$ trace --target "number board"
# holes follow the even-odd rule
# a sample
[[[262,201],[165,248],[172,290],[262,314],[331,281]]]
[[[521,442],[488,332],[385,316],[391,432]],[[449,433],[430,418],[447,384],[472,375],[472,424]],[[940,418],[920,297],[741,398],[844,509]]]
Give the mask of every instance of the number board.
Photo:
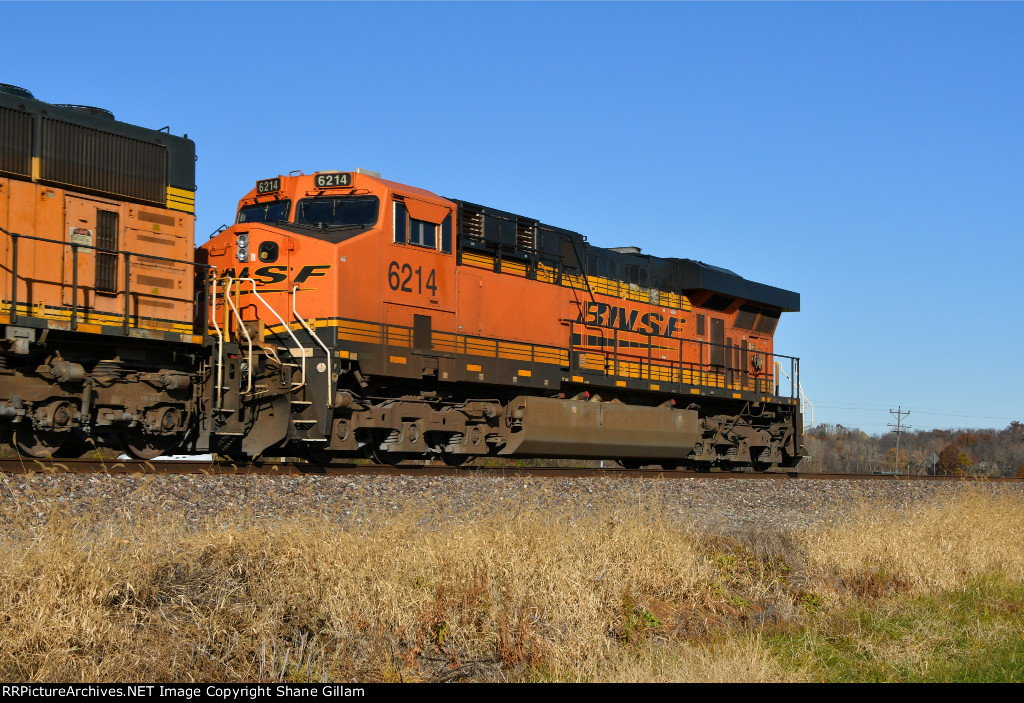
[[[351,173],[323,173],[315,175],[315,184],[317,188],[342,187],[350,186],[352,181]]]
[[[279,176],[278,178],[267,179],[258,181],[256,185],[257,194],[262,194],[274,192],[280,190],[281,186],[281,180]]]

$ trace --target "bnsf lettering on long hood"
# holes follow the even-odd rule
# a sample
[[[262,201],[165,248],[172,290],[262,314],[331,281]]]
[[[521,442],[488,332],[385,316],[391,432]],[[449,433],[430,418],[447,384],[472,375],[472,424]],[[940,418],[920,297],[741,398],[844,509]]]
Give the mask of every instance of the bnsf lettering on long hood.
[[[667,321],[665,315],[655,312],[640,312],[639,310],[597,302],[586,303],[585,314],[581,312],[578,316],[576,322],[597,327],[610,328],[647,335],[670,338],[675,337],[681,320],[675,316],[668,316]]]

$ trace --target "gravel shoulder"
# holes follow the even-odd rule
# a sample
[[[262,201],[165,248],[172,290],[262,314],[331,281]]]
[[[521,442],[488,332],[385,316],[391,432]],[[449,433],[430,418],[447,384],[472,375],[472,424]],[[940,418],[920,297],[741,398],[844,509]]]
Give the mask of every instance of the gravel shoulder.
[[[411,477],[407,476],[381,477],[270,476],[9,474],[0,476],[0,529],[45,523],[50,517],[132,520],[174,515],[188,524],[197,525],[231,516],[231,521],[272,521],[303,516],[325,516],[343,523],[360,523],[393,511],[416,511],[428,515],[467,518],[501,509],[538,510],[560,520],[574,520],[613,508],[654,512],[670,523],[725,534],[753,529],[779,531],[833,524],[861,505],[899,507],[969,489],[1024,495],[1024,483],[996,484],[981,483],[831,480],[763,480],[604,478]]]

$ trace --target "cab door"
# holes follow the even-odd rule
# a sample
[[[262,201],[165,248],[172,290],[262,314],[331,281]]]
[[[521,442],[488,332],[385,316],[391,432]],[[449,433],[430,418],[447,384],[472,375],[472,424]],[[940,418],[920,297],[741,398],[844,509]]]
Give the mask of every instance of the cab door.
[[[455,282],[455,257],[453,253],[453,233],[454,207],[430,202],[407,196],[396,195],[391,202],[393,230],[392,242],[384,248],[387,252],[384,262],[387,285],[383,289],[382,300],[385,320],[390,323],[413,326],[414,315],[430,317],[432,329],[453,332],[456,295]]]
[[[710,347],[709,354],[711,373],[710,385],[725,386],[725,374],[727,363],[727,354],[725,332],[725,322],[723,318],[710,317],[709,321],[710,331]]]
[[[396,197],[393,203],[393,238],[388,265],[388,287],[385,291],[385,301],[394,303],[450,312],[454,311],[455,294],[454,285],[454,272],[455,262],[451,244],[453,212],[449,208],[408,197],[400,199]]]

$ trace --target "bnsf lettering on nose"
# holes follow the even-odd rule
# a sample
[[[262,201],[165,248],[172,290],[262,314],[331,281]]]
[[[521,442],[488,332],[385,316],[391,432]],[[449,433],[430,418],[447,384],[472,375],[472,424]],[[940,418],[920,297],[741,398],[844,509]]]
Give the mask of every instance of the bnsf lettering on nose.
[[[287,278],[288,267],[281,265],[260,267],[250,273],[249,267],[245,267],[241,271],[236,273],[236,268],[226,268],[219,274],[219,278],[236,278],[245,279],[250,277],[256,280],[257,284],[266,285],[284,282]],[[311,278],[326,276],[332,265],[308,265],[301,268],[295,275],[292,281],[296,284],[301,284]]]
[[[665,318],[661,313],[653,312],[646,312],[642,313],[638,310],[596,302],[587,303],[586,314],[579,317],[576,321],[588,325],[599,327],[618,328],[619,330],[654,336],[673,337],[678,328],[679,318],[672,316],[666,322]]]

